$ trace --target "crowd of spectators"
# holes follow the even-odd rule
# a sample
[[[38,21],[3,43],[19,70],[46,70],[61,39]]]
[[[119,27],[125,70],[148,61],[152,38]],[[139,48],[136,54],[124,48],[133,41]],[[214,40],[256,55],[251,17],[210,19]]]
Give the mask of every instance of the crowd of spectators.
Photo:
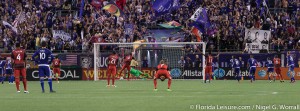
[[[263,11],[257,5],[255,0],[179,0],[181,7],[177,10],[173,10],[166,14],[160,15],[156,15],[151,5],[153,0],[85,0],[84,11],[80,19],[80,12],[81,0],[1,0],[0,3],[1,22],[6,21],[9,23],[13,23],[17,16],[21,13],[25,13],[25,21],[17,25],[18,34],[0,24],[0,40],[3,41],[4,50],[8,51],[12,50],[13,43],[20,42],[25,49],[30,50],[34,50],[40,47],[41,41],[47,41],[50,49],[55,51],[60,50],[90,51],[93,47],[92,42],[133,42],[137,40],[144,39],[144,35],[148,35],[148,30],[159,23],[163,23],[174,20],[183,25],[185,34],[182,41],[187,42],[196,41],[195,36],[190,32],[192,21],[189,19],[198,7],[206,7],[211,24],[211,27],[205,31],[202,36],[202,40],[208,43],[208,48],[215,50],[219,49],[225,51],[240,49],[244,49],[245,39],[244,41],[245,28],[254,29],[271,30],[272,35],[270,45],[272,49],[300,49],[299,33],[300,21],[300,16],[299,12],[300,4],[299,0],[266,0],[270,10],[266,9]],[[117,17],[100,8],[108,3],[113,1],[117,2],[117,4],[123,11],[125,16]],[[66,41],[62,39],[53,39],[52,30],[62,30],[71,34],[71,39]],[[124,24],[133,24],[134,27],[131,35],[125,34]],[[66,15],[61,13],[66,11]]]

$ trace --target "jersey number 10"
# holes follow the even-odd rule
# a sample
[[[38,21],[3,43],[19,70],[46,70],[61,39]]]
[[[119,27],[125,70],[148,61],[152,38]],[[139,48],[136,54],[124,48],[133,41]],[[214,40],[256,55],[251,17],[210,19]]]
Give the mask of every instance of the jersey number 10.
[[[45,59],[46,57],[45,53],[40,53],[39,52],[40,56],[39,55],[40,59]]]

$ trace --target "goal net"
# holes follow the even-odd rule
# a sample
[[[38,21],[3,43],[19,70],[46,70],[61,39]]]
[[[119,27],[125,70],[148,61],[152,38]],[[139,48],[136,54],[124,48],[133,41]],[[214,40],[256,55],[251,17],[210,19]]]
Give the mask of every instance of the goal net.
[[[93,59],[94,63],[93,65],[94,69],[94,79],[95,81],[108,78],[106,77],[108,62],[107,64],[108,57],[113,51],[117,52],[119,58],[117,66],[117,71],[116,78],[122,77],[127,78],[129,74],[129,80],[130,79],[140,79],[140,77],[136,77],[130,74],[130,71],[125,70],[121,72],[121,70],[123,64],[124,58],[127,54],[132,55],[138,63],[134,68],[148,75],[149,79],[153,78],[154,74],[155,74],[157,65],[158,65],[160,60],[166,61],[169,68],[169,71],[173,79],[190,79],[190,77],[200,79],[204,79],[204,71],[203,66],[205,62],[205,43],[201,42],[154,42],[152,43],[94,43],[94,51],[93,49],[94,57]],[[196,62],[196,55],[199,57]]]

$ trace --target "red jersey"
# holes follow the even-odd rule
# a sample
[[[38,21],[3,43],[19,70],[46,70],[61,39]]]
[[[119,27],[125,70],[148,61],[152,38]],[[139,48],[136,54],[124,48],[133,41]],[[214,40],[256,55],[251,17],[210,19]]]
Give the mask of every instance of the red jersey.
[[[273,60],[275,67],[280,67],[281,62],[280,58],[274,58]]]
[[[132,58],[132,56],[130,55],[126,55],[128,56],[125,56],[124,60],[124,64],[129,65],[130,65]]]
[[[25,50],[21,49],[16,49],[12,51],[11,58],[12,58],[14,63],[13,67],[16,68],[25,68],[25,61],[27,56]]]
[[[61,62],[59,59],[54,59],[52,63],[53,63],[53,67],[56,68],[60,68]]]
[[[117,64],[118,59],[118,55],[110,55],[108,58],[108,65],[111,66],[116,66]]]
[[[213,57],[212,56],[208,56],[206,59],[206,66],[212,66],[213,61]]]
[[[159,64],[157,67],[158,70],[167,70],[168,68],[169,67],[165,64]]]

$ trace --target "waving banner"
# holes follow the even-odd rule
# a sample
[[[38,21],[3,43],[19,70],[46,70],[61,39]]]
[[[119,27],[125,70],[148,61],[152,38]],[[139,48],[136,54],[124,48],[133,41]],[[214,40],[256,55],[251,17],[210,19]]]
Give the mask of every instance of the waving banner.
[[[169,12],[171,10],[175,10],[179,8],[180,7],[179,0],[156,0],[155,2],[154,0],[153,7],[152,5],[153,9],[157,12],[155,13],[161,14]]]
[[[211,24],[209,20],[206,8],[199,7],[194,13],[191,17],[190,19],[194,21],[192,24],[192,26],[193,26],[203,33],[209,28],[210,28]]]
[[[68,33],[62,30],[53,30],[53,38],[56,39],[60,38],[61,39],[65,41],[70,41],[71,39],[71,35]]]

